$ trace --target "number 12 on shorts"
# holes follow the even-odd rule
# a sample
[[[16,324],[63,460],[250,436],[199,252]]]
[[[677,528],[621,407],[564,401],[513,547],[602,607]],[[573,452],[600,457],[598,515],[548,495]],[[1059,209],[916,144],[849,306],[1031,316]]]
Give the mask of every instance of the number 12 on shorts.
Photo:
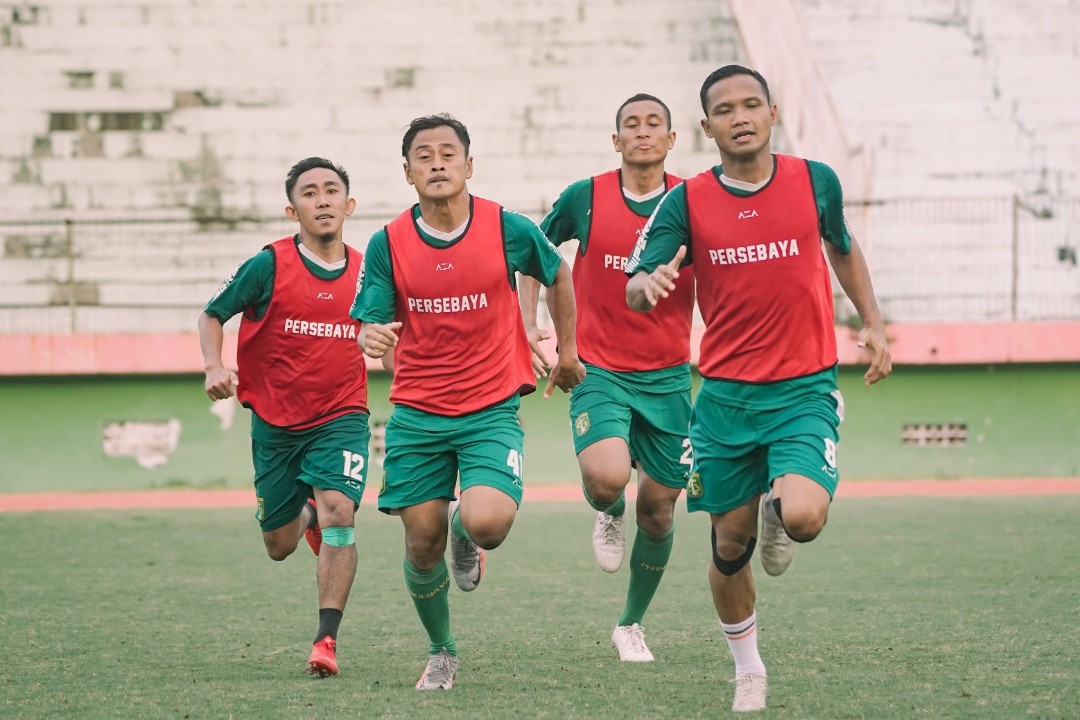
[[[355,453],[347,450],[343,450],[344,464],[343,474],[353,480],[363,482],[364,478],[362,473],[364,466],[364,457],[359,453]]]

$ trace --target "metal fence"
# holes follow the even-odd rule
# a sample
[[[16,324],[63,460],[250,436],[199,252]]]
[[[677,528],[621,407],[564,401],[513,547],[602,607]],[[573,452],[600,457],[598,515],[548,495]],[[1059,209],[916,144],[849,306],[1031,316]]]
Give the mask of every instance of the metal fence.
[[[90,219],[62,217],[30,221],[0,220],[0,333],[130,333],[193,331],[200,310],[233,269],[269,241],[295,232],[295,225],[282,218],[235,220],[209,219]],[[1080,199],[1055,197],[1024,199],[1007,197],[892,200],[867,203],[869,225],[865,241],[878,298],[889,322],[960,322],[1080,319]],[[392,218],[387,214],[354,215],[346,225],[346,241],[362,249],[370,235]],[[837,304],[841,321],[853,312],[846,303]]]
[[[887,320],[909,322],[960,322],[1080,319],[1080,271],[1077,246],[1080,241],[1080,199],[1044,196],[1027,197],[910,199],[870,203],[869,256],[876,291]]]

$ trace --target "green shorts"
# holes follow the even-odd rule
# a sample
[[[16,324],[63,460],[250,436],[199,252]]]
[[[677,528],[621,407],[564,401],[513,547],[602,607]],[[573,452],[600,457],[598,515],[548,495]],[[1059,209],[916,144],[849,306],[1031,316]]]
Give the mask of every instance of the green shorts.
[[[647,373],[616,373],[590,365],[585,379],[572,391],[569,410],[575,450],[579,454],[588,446],[603,439],[617,437],[627,442],[632,460],[638,462],[653,479],[666,486],[679,489],[685,488],[690,477],[692,454],[688,433],[691,410],[689,369],[685,375],[685,386],[674,391],[657,393],[653,384],[649,383]]]
[[[402,509],[440,498],[454,499],[459,473],[461,490],[478,485],[493,487],[507,494],[519,505],[522,499],[523,443],[524,435],[518,420],[519,396],[515,396],[489,408],[458,417],[440,416],[402,405],[395,406],[385,429],[386,456],[383,462],[384,476],[378,499],[378,510],[395,515]]]
[[[842,399],[837,391],[800,400],[780,409],[750,410],[722,405],[705,394],[698,394],[690,427],[690,437],[694,450],[694,469],[687,492],[689,510],[722,513],[743,505],[758,495],[768,492],[773,480],[788,473],[806,476],[821,485],[833,496],[839,479],[836,462],[839,423],[842,419]]]
[[[296,518],[309,498],[314,496],[312,487],[343,492],[359,507],[365,485],[370,435],[367,414],[349,414],[315,427],[299,431],[276,430],[274,443],[252,439],[252,451],[255,474],[254,482],[258,503],[256,517],[265,533],[287,524]]]

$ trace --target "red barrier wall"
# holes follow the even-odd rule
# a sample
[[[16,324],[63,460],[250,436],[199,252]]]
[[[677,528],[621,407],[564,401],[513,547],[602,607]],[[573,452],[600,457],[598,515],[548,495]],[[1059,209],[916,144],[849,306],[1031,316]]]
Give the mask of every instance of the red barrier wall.
[[[0,335],[0,376],[128,374],[201,373],[203,366],[197,335],[193,333],[170,334],[40,334]],[[898,364],[925,365],[1067,362],[1080,362],[1080,322],[1049,322],[1041,323],[941,324],[894,324],[887,328],[894,362]],[[856,331],[846,327],[836,327],[840,364],[859,365],[867,363],[870,356],[856,347]],[[223,355],[226,365],[235,367],[235,334],[226,336]],[[702,328],[695,328],[692,357],[695,361]],[[554,359],[554,339],[546,342],[550,359]],[[381,370],[381,363],[368,359],[368,369]]]

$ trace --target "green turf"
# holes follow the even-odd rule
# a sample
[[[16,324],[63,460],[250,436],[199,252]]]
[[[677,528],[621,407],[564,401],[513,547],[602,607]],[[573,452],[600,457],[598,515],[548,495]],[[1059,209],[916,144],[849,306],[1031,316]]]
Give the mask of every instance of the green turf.
[[[266,559],[249,510],[0,514],[0,648],[0,717],[253,718],[688,718],[729,716],[733,667],[707,594],[707,519],[680,513],[673,560],[646,622],[655,664],[620,666],[607,639],[622,605],[627,572],[607,576],[595,567],[589,547],[591,514],[583,504],[526,504],[506,545],[491,554],[484,584],[472,595],[452,589],[451,602],[462,665],[451,693],[421,694],[411,688],[423,666],[426,642],[402,584],[400,522],[365,508],[359,516],[360,571],[340,637],[341,677],[313,680],[303,670],[315,626],[314,558],[304,548],[281,564]],[[1080,718],[1078,627],[1080,547],[1074,540],[1080,497],[1053,498],[897,499],[837,500],[827,531],[813,544],[800,547],[793,568],[782,578],[758,577],[761,644],[771,683],[769,718]]]

